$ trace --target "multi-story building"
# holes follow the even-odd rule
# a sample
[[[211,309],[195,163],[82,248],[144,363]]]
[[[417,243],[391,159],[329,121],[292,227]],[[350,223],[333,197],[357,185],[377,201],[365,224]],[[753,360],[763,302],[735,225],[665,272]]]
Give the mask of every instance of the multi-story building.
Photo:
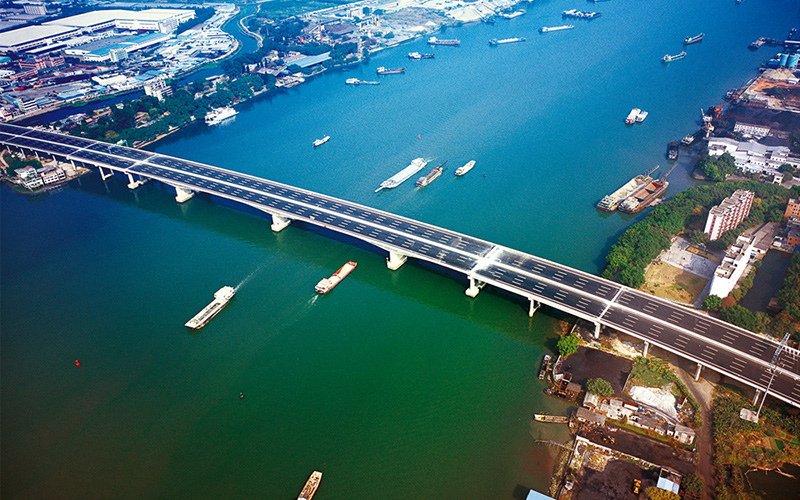
[[[800,199],[790,198],[787,204],[787,207],[783,218],[783,222],[785,222],[791,217],[800,217]]]
[[[172,95],[173,91],[172,87],[168,85],[163,78],[157,78],[150,82],[145,84],[144,88],[145,94],[151,96],[156,97],[159,101],[163,101],[167,97]]]
[[[60,167],[49,166],[37,170],[37,173],[41,178],[44,184],[51,184],[66,179],[66,174],[63,169],[59,168]]]
[[[729,197],[724,199],[721,203],[710,210],[705,227],[704,231],[709,237],[711,241],[718,239],[723,233],[738,226],[749,214],[754,196],[752,191],[738,189]]]
[[[786,245],[789,249],[796,250],[800,250],[800,216],[792,216],[786,221],[787,229],[787,238]]]
[[[16,169],[15,172],[22,182],[24,186],[31,190],[35,189],[43,185],[43,180],[37,172],[35,168],[31,166],[27,166],[20,169]]]
[[[736,121],[734,128],[734,133],[740,133],[747,136],[751,136],[757,138],[761,138],[765,137],[769,134],[770,130],[770,126],[765,126],[746,123]]]
[[[735,166],[749,173],[755,173],[776,174],[781,166],[786,163],[793,166],[800,165],[798,158],[789,155],[789,148],[782,146],[767,146],[754,142],[741,142],[728,138],[715,138],[708,138],[708,152],[710,156],[718,157],[727,152],[734,158]]]
[[[752,241],[740,236],[736,245],[731,247],[720,265],[716,269],[711,281],[709,295],[715,295],[722,298],[726,297],[733,289],[739,280],[743,275],[751,258],[754,253]]]
[[[39,16],[43,16],[47,14],[46,10],[46,6],[42,3],[32,3],[23,5],[25,14]]]

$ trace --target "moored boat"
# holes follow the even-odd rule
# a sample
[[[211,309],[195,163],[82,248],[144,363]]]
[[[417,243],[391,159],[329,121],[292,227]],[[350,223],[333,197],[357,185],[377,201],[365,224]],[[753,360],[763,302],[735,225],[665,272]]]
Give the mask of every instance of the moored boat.
[[[416,187],[422,187],[426,186],[441,175],[443,168],[447,161],[446,161],[436,167],[428,174],[418,179],[416,183]]]
[[[687,54],[684,50],[678,54],[674,55],[668,55],[670,54],[665,55],[662,59],[662,62],[670,62],[684,58]]]
[[[320,145],[324,144],[330,140],[330,136],[326,136],[322,138],[314,141],[313,142],[313,146],[316,147],[320,146]]]
[[[333,274],[329,278],[325,278],[319,281],[315,287],[315,291],[321,294],[325,294],[329,292],[351,272],[357,266],[357,262],[349,261]]]
[[[322,473],[318,471],[314,471],[309,478],[298,496],[298,500],[311,500],[318,488],[321,481]]]
[[[375,192],[378,192],[383,189],[390,189],[398,186],[421,169],[427,164],[427,160],[420,158],[416,158],[411,163],[411,164],[390,178],[382,182],[379,187]]]
[[[679,154],[679,147],[680,143],[677,141],[673,140],[668,145],[668,159],[673,160],[677,159],[677,158]]]
[[[223,107],[221,108],[216,108],[208,112],[205,116],[205,123],[210,126],[216,125],[221,123],[226,120],[238,114],[238,113],[234,108],[230,107]]]
[[[455,174],[457,176],[461,176],[465,174],[471,170],[474,166],[476,162],[475,160],[471,160],[464,165],[456,169]]]
[[[682,139],[681,143],[685,145],[689,145],[693,143],[695,138],[693,134],[688,134]]]
[[[405,72],[405,68],[387,68],[382,66],[377,68],[377,74],[380,75],[398,74],[403,73]]]
[[[520,16],[524,15],[526,12],[526,10],[522,10],[512,12],[510,13],[498,13],[497,15],[506,19],[513,19]]]
[[[456,39],[445,40],[441,40],[435,37],[430,37],[427,42],[430,45],[439,45],[452,46],[456,46],[460,45],[460,40]]]
[[[543,414],[534,414],[534,420],[541,422],[552,423],[560,423],[564,424],[569,422],[569,417],[563,416],[558,416]]]
[[[544,379],[547,372],[549,366],[549,362],[551,358],[550,354],[546,354],[543,359],[541,367],[539,373],[538,377],[540,380]]]
[[[199,329],[206,325],[219,311],[227,305],[230,300],[235,294],[235,288],[228,286],[224,286],[214,293],[214,300],[210,303],[186,323],[185,326],[194,329]]]
[[[610,195],[604,196],[600,202],[595,206],[599,209],[608,212],[612,212],[616,210],[620,202],[649,183],[652,179],[649,175],[639,175],[633,178],[620,188]]]
[[[684,40],[684,45],[690,45],[702,41],[704,37],[704,33],[700,33],[699,35],[686,37]]]

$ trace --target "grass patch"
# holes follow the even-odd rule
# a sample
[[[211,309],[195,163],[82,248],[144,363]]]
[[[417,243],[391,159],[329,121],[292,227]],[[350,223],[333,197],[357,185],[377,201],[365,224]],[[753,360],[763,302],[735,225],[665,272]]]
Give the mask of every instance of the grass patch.
[[[633,367],[629,379],[630,385],[637,386],[642,386],[658,388],[662,387],[677,381],[677,377],[672,371],[667,363],[659,358],[651,357],[647,358],[643,357],[639,357],[634,360]]]

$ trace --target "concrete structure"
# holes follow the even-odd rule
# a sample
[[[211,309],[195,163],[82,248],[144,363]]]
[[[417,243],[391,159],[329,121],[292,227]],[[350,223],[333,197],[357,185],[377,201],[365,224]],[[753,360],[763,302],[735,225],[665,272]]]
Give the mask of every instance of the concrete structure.
[[[163,101],[167,97],[173,95],[173,90],[171,86],[167,85],[164,78],[157,78],[152,81],[144,85],[145,94],[151,96],[156,97],[159,101]]]
[[[56,167],[44,167],[37,170],[37,174],[41,176],[42,180],[45,185],[55,183],[66,179],[66,174],[62,168]]]
[[[769,134],[770,130],[770,126],[765,126],[746,123],[736,121],[734,128],[734,133],[740,133],[746,136],[751,136],[759,139],[765,137]]]
[[[196,191],[243,204],[266,213],[272,220],[274,230],[281,230],[295,220],[362,242],[389,255],[388,263],[398,267],[409,258],[419,259],[436,267],[504,291],[509,295],[558,309],[573,316],[642,340],[756,389],[765,390],[770,377],[763,377],[771,367],[778,344],[774,339],[753,333],[697,311],[567,266],[465,234],[342,199],[206,164],[54,132],[0,123],[0,143],[13,150],[52,156],[58,159],[96,167],[104,179],[120,174],[155,180],[160,184],[174,187],[180,199],[189,199]],[[779,354],[769,395],[800,408],[800,351],[787,346]]]
[[[35,168],[31,166],[27,166],[20,169],[15,170],[16,174],[22,181],[24,186],[32,190],[37,188],[43,186],[44,182],[37,172]]]
[[[786,221],[787,229],[788,229],[785,247],[794,251],[800,250],[800,216],[792,216]]]
[[[686,426],[680,424],[676,424],[673,433],[673,437],[678,441],[684,444],[691,445],[694,440],[696,435],[694,430]]]
[[[708,234],[709,240],[713,241],[717,239],[725,232],[738,226],[749,214],[754,196],[754,192],[740,189],[734,192],[730,197],[724,199],[720,204],[712,208],[709,212],[704,230],[704,233]]]
[[[43,3],[30,3],[23,6],[25,14],[30,15],[39,16],[43,16],[47,14],[46,7]]]
[[[783,222],[785,222],[791,217],[800,217],[800,199],[789,198],[786,209],[783,218]]]
[[[739,237],[737,245],[730,248],[722,262],[717,268],[712,279],[710,287],[709,294],[724,298],[731,292],[739,280],[743,275],[753,253],[753,242],[743,237]]]
[[[676,471],[666,468],[662,468],[657,483],[657,488],[671,492],[678,496],[681,482],[681,476]]]
[[[576,411],[576,417],[578,421],[597,426],[601,427],[605,425],[606,416],[595,412],[583,407],[579,407]]]
[[[735,166],[749,173],[777,174],[780,167],[785,163],[795,166],[800,166],[800,159],[789,156],[790,150],[784,146],[767,146],[754,142],[741,142],[727,138],[715,138],[708,138],[708,152],[710,156],[718,157],[727,152],[734,158]]]

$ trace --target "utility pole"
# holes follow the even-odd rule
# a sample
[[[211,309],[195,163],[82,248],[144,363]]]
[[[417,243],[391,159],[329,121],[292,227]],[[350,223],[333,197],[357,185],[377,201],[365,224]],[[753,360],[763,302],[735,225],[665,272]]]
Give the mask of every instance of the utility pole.
[[[764,401],[767,396],[775,375],[777,368],[777,362],[780,354],[787,342],[790,334],[787,332],[779,345],[776,350],[773,356],[770,367],[771,375],[770,379],[756,414],[756,421],[757,423]]]

